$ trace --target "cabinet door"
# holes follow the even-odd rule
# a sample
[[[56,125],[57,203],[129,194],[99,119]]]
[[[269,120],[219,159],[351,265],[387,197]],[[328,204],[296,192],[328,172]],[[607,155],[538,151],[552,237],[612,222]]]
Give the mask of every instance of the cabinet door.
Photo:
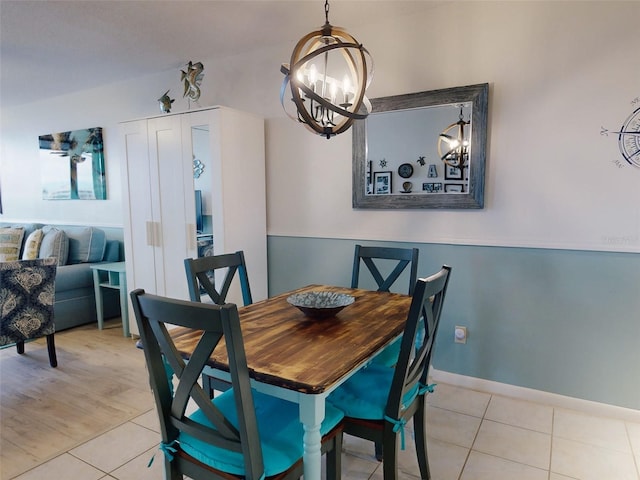
[[[253,300],[258,301],[267,297],[266,206],[264,149],[264,120],[258,116],[223,107],[214,108],[182,114],[183,140],[183,156],[203,155],[200,159],[204,165],[202,176],[196,183],[202,192],[206,211],[210,216],[211,230],[207,230],[212,236],[214,254],[218,255],[243,250],[246,259]],[[233,281],[226,301],[239,304],[243,303],[239,281]],[[216,281],[222,283],[225,271],[216,272]]]
[[[187,283],[184,267],[184,258],[196,256],[195,209],[192,158],[183,156],[183,145],[181,115],[152,118],[148,124],[150,157],[155,164],[155,175],[151,175],[153,214],[157,227],[154,247],[156,251],[156,258],[162,256],[162,262],[156,262],[157,293],[174,298],[189,299]]]
[[[262,118],[252,114],[222,107],[211,111],[210,122],[210,146],[212,161],[210,173],[212,180],[212,199],[214,254],[221,254],[243,250],[247,265],[253,300],[257,301],[267,298],[268,290],[266,228],[266,200],[264,134],[264,122]],[[228,301],[241,304],[242,302],[239,284],[235,283],[228,295]]]
[[[153,247],[154,239],[154,218],[152,208],[152,185],[149,180],[152,175],[152,166],[149,155],[147,120],[121,123],[121,130],[123,142],[123,151],[125,162],[122,169],[123,175],[124,239],[126,265],[127,283],[130,290],[141,288],[148,292],[157,293],[155,269],[156,261]]]

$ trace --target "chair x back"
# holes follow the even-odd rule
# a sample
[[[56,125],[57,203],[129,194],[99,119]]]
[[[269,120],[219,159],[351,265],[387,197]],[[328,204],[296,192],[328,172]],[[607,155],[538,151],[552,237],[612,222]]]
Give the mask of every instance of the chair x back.
[[[303,430],[298,417],[298,409],[296,404],[257,393],[251,389],[237,308],[235,304],[220,305],[204,304],[155,296],[138,289],[130,293],[160,422],[161,440],[160,448],[164,453],[165,479],[179,480],[185,475],[195,480],[224,479],[299,478],[302,474]],[[229,372],[232,380],[233,388],[212,400],[198,384],[198,380],[216,346],[223,338],[229,353]],[[330,478],[339,478],[341,440],[341,413],[334,408],[328,413],[321,429],[323,435],[323,452],[330,452],[327,465]],[[187,362],[183,360],[167,328],[167,323],[202,331],[202,336]],[[175,389],[165,369],[166,360],[177,379]],[[186,413],[189,402],[194,401],[198,409],[188,417]]]
[[[378,286],[377,291],[389,291],[404,270],[408,267],[410,268],[408,294],[412,295],[416,283],[419,251],[417,248],[399,248],[355,245],[355,248],[351,287],[356,288],[361,287],[360,280],[367,277],[359,270],[362,262]],[[374,359],[374,362],[383,364],[391,367],[395,365],[400,347],[400,341],[396,340]],[[380,445],[376,445],[377,456],[380,457]],[[391,266],[395,267],[389,272]]]
[[[190,299],[196,302],[201,302],[201,289],[208,295],[215,304],[221,305],[226,303],[227,296],[236,272],[238,273],[244,305],[252,304],[252,299],[243,251],[238,251],[234,253],[200,257],[195,259],[187,257],[184,261],[189,289]],[[203,374],[202,379],[203,387],[213,399],[215,390],[224,391],[231,387],[227,381],[211,378],[208,374]],[[216,289],[215,280],[215,272],[226,269],[220,290]]]
[[[417,278],[418,256],[419,252],[418,248],[399,248],[355,245],[354,260],[352,274],[351,288],[358,288],[361,276],[360,269],[361,262],[365,265],[377,284],[377,291],[384,291],[388,292],[404,270],[410,265],[409,285],[408,294],[411,295]],[[398,261],[392,271],[385,276],[380,270],[381,264],[384,260]]]
[[[238,273],[244,305],[252,304],[252,299],[243,251],[238,251],[234,253],[200,257],[196,259],[188,258],[184,260],[185,267],[189,288],[190,297],[192,301],[201,302],[201,287],[214,303],[220,305],[224,304],[236,272]],[[219,290],[216,289],[214,277],[216,270],[227,269]]]
[[[410,419],[414,420],[416,452],[422,479],[430,479],[427,453],[425,405],[425,394],[434,388],[427,383],[428,370],[448,284],[451,268],[445,265],[439,272],[427,278],[418,280],[413,295],[397,363],[394,369],[373,363],[356,374],[330,395],[328,401],[345,412],[345,433],[350,434],[382,444],[383,471],[385,480],[397,479],[397,436],[399,432],[404,445],[404,426]]]

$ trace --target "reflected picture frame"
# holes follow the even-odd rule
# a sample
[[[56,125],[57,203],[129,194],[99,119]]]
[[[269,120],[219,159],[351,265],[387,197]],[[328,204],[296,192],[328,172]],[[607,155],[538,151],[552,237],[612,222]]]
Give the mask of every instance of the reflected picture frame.
[[[445,180],[462,180],[463,178],[463,168],[456,167],[446,164],[445,165]]]
[[[440,182],[426,182],[422,184],[422,190],[428,193],[441,193],[442,191],[443,184]]]
[[[392,171],[382,171],[380,172],[374,172],[374,195],[388,195],[392,193]]]

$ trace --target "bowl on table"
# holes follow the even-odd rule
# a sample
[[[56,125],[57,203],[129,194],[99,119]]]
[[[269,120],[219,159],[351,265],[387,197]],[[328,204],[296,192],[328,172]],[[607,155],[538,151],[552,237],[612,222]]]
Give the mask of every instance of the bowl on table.
[[[310,291],[291,295],[287,298],[287,302],[301,310],[305,316],[316,318],[322,318],[333,317],[345,307],[352,304],[355,300],[353,296],[341,293],[326,291]]]

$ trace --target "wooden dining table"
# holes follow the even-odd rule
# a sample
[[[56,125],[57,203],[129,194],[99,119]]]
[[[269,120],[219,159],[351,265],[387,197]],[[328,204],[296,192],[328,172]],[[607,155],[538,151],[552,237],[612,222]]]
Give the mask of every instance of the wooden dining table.
[[[325,398],[347,379],[365,365],[403,332],[411,300],[409,295],[323,285],[310,285],[239,308],[241,328],[252,387],[262,392],[299,404],[300,420],[304,428],[304,480],[321,480],[321,442],[320,427],[325,415]],[[356,300],[333,317],[318,319],[306,316],[297,308],[287,302],[289,295],[309,291],[329,291],[352,295]],[[170,332],[177,349],[185,359],[190,358],[201,332],[177,327]],[[206,374],[230,381],[226,348],[223,340],[212,353]]]

